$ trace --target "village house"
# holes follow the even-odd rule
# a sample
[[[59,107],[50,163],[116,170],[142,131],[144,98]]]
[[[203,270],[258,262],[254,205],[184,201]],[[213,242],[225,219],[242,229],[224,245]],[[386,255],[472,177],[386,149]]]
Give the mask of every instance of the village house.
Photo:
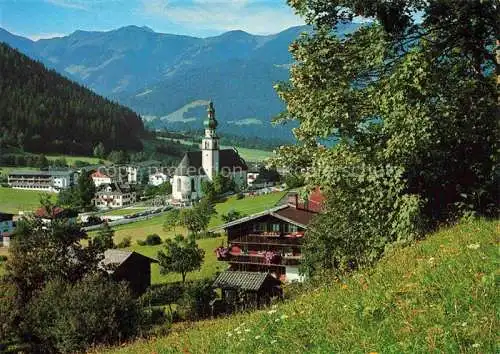
[[[8,178],[8,184],[11,188],[18,189],[33,190],[51,192],[58,192],[63,189],[69,188],[76,183],[76,171],[72,170],[50,170],[46,171],[24,170],[16,170],[9,173]]]
[[[102,184],[98,189],[95,194],[94,201],[94,205],[98,208],[118,208],[126,206],[136,202],[136,192],[134,192],[128,184],[119,184],[115,182],[107,184]]]
[[[161,172],[156,172],[156,173],[149,175],[149,184],[154,186],[158,186],[168,181],[169,179],[167,175]]]
[[[11,236],[15,228],[14,214],[0,212],[0,238],[2,242],[3,247],[9,247],[10,243]]]
[[[286,203],[265,211],[248,216],[225,224],[220,227],[225,230],[228,236],[228,247],[220,247],[215,250],[218,260],[228,262],[230,271],[241,271],[270,273],[282,281],[303,281],[299,273],[299,266],[302,259],[302,249],[303,241],[308,225],[321,209],[323,198],[320,192],[316,190],[306,201],[300,202],[297,193],[290,193]]]
[[[173,191],[172,196],[173,202],[189,202],[200,199],[203,195],[201,188],[202,181],[206,180],[211,181],[217,174],[221,173],[231,178],[239,189],[246,189],[247,174],[248,168],[246,162],[241,158],[236,149],[220,149],[219,139],[217,135],[216,130],[218,123],[215,117],[215,109],[211,101],[208,108],[208,119],[204,121],[205,131],[205,135],[201,145],[201,151],[187,152],[182,159],[175,171],[171,181]]]
[[[99,187],[104,184],[110,184],[115,181],[114,180],[114,179],[109,176],[109,175],[102,172],[98,170],[90,175],[96,187]]]

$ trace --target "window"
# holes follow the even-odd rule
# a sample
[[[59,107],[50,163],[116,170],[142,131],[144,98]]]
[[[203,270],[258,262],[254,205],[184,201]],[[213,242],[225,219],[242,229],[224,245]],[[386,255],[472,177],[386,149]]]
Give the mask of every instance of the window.
[[[195,184],[195,180],[193,179],[191,179],[191,190],[192,192],[196,191]]]
[[[181,178],[178,178],[177,181],[177,192],[181,192]]]
[[[287,224],[287,232],[298,232],[298,227],[295,225],[291,224]]]
[[[280,230],[280,224],[274,223],[272,225],[272,231],[275,232],[279,232]]]

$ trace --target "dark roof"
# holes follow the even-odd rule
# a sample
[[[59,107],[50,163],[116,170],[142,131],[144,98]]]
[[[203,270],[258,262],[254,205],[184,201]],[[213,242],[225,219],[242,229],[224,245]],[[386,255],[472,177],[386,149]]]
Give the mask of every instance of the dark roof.
[[[318,213],[298,208],[290,207],[279,210],[272,214],[286,221],[290,221],[293,223],[306,227],[317,214]]]
[[[145,258],[152,263],[158,263],[155,259],[148,257],[136,252],[132,251],[128,251],[113,249],[109,249],[104,252],[104,259],[101,261],[100,266],[106,269],[106,270],[111,273],[115,270],[109,267],[111,265],[115,266],[119,266],[121,265],[134,254],[137,256]]]
[[[175,171],[173,175],[183,176],[187,176],[200,175],[205,174],[204,170],[202,167],[202,155],[201,151],[195,151],[193,152],[187,152],[182,159]]]
[[[267,280],[269,282],[273,285],[280,285],[281,282],[268,273],[251,272],[239,271],[226,271],[220,274],[219,274],[212,285],[214,288],[237,289],[256,291],[260,290]]]
[[[205,172],[202,166],[202,151],[193,151],[185,153],[185,154],[175,171],[174,175],[185,176],[204,175]],[[235,149],[223,149],[219,151],[219,168],[221,169],[225,168],[234,169],[248,170],[248,167],[246,163],[239,155]]]
[[[14,215],[15,214],[5,213],[0,212],[0,222],[5,221],[11,221],[13,219]]]
[[[307,229],[308,224],[310,223],[312,219],[317,213],[313,211],[303,209],[294,207],[289,205],[280,205],[270,209],[266,210],[262,212],[254,214],[238,219],[208,230],[213,231],[221,229],[226,229],[261,217],[266,215],[270,215],[289,223],[296,225],[305,229]]]
[[[16,170],[9,173],[10,176],[48,176],[46,177],[53,176],[55,177],[60,176],[67,176],[72,174],[75,173],[75,170],[50,170],[46,171],[34,170]]]

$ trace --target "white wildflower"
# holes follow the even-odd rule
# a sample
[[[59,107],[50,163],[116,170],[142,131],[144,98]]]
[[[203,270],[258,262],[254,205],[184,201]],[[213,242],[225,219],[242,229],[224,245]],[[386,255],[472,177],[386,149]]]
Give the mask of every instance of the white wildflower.
[[[471,346],[474,348],[479,348],[481,346],[480,343],[475,343]]]
[[[244,329],[244,331],[248,333],[249,332],[252,330],[248,329]]]
[[[280,316],[281,320],[284,320],[289,317],[286,315],[282,315]]]
[[[277,341],[278,340],[271,340],[270,344],[275,344]]]
[[[463,327],[467,326],[467,322],[464,322],[460,325]]]
[[[469,249],[475,250],[479,249],[480,245],[481,244],[470,244],[466,247]]]
[[[275,321],[275,322],[279,322],[280,320],[280,318],[276,318]]]
[[[266,313],[270,314],[273,314],[277,312],[277,310],[273,309],[274,310],[270,310]]]
[[[255,337],[256,341],[257,340],[261,338],[261,337],[262,336],[258,335],[256,336]]]

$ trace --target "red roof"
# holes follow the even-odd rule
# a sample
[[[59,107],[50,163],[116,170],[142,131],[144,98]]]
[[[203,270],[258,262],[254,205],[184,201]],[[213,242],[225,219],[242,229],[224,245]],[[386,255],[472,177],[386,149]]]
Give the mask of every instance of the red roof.
[[[110,177],[98,171],[94,172],[91,176],[93,178],[108,178]]]
[[[34,214],[36,217],[48,219],[54,219],[58,218],[76,216],[77,213],[71,210],[64,209],[60,207],[54,207],[51,212],[48,212],[45,207],[41,207],[36,210]]]

